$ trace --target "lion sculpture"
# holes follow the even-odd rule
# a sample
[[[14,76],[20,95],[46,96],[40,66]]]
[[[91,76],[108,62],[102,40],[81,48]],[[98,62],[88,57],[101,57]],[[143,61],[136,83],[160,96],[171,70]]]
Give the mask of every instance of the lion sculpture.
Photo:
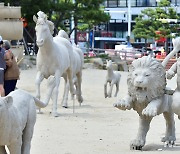
[[[30,154],[31,141],[33,134],[34,127],[36,120],[36,105],[41,108],[43,108],[47,106],[47,104],[45,104],[40,101],[25,91],[23,90],[18,89],[10,93],[8,96],[4,97],[0,97],[0,154],[6,154],[5,146],[7,146],[11,154]]]
[[[166,123],[167,129],[166,127],[165,137],[162,138],[162,142],[164,142],[169,145],[173,145],[175,140],[176,140],[175,135],[175,128],[174,115],[171,107],[172,99],[170,95],[165,94],[166,86],[166,73],[165,69],[161,63],[154,58],[147,56],[143,57],[133,61],[130,70],[127,80],[128,89],[128,93],[125,98],[121,99],[113,105],[119,109],[124,110],[129,109],[127,110],[134,109],[139,115],[139,127],[136,139],[130,143],[130,148],[136,150],[141,150],[144,145],[145,145],[147,132],[149,131],[150,123],[154,116],[158,115],[163,113]]]

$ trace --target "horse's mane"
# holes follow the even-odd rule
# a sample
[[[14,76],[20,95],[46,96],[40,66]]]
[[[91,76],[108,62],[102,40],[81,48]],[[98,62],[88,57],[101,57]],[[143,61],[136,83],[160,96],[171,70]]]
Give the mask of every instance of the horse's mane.
[[[51,34],[55,33],[54,32],[54,23],[49,20],[47,20],[47,16],[44,12],[40,11],[36,14],[38,15],[38,19],[43,19],[45,23],[47,23],[49,27]]]
[[[58,33],[58,36],[61,37],[65,38],[70,41],[70,39],[68,35],[64,30],[60,30]]]

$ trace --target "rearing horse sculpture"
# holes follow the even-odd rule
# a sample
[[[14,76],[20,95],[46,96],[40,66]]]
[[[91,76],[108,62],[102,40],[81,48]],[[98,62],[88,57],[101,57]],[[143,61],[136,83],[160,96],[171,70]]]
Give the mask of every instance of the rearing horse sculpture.
[[[52,81],[52,77],[49,86],[48,88],[50,88],[46,96],[46,100],[44,102],[48,103],[51,96],[53,103],[52,115],[56,117],[56,116],[60,115],[57,112],[57,103],[60,80],[63,73],[67,73],[68,78],[70,86],[70,91],[73,96],[75,92],[72,80],[73,56],[72,58],[73,52],[72,54],[73,51],[71,43],[66,39],[58,36],[54,37],[53,38],[52,33],[54,29],[54,25],[51,21],[47,20],[47,16],[44,12],[40,11],[37,13],[38,17],[38,19],[34,14],[33,19],[36,24],[35,31],[36,29],[36,35],[37,39],[36,42],[39,48],[37,56],[37,65],[36,86],[36,97],[40,99],[40,85],[44,78],[48,79],[50,76],[54,76],[54,82]],[[55,86],[51,85],[50,84],[53,82]],[[52,97],[51,94],[51,90],[53,90],[52,93]]]

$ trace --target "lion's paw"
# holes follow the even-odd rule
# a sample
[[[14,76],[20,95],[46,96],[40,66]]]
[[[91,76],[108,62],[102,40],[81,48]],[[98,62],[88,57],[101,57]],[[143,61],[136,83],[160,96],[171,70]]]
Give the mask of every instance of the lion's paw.
[[[130,149],[133,150],[142,150],[142,148],[145,144],[145,141],[141,139],[136,139],[132,141],[131,141],[130,145]]]
[[[163,142],[164,142],[164,147],[172,147],[174,145],[176,138],[172,136],[168,136],[170,137],[164,137],[160,140]]]
[[[126,100],[122,99],[120,100],[116,103],[114,104],[114,108],[115,107],[122,110],[126,110],[126,109],[130,110],[131,108],[131,106]]]
[[[156,112],[158,112],[157,108],[156,108],[152,106],[147,106],[146,108],[142,110],[142,115],[153,117],[157,115],[158,113]]]

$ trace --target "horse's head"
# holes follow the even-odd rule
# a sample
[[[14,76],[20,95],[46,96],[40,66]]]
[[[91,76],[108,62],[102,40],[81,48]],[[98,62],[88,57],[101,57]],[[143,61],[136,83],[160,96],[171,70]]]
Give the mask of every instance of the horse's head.
[[[112,61],[110,60],[106,60],[107,63],[106,66],[107,69],[111,69],[112,67]]]
[[[33,19],[36,24],[35,31],[36,29],[36,42],[38,46],[39,47],[43,46],[43,44],[47,42],[50,39],[48,38],[52,38],[52,36],[54,28],[54,24],[50,21],[47,20],[47,15],[44,13],[40,11],[36,14],[38,14],[38,19],[34,14]]]

